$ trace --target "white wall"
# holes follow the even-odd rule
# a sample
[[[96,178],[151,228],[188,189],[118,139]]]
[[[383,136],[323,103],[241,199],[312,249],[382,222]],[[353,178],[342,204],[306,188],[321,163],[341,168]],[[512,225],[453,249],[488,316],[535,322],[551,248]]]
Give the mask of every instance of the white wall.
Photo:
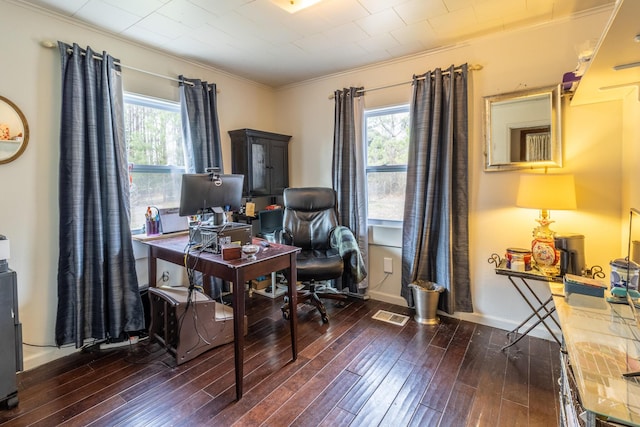
[[[0,50],[3,54],[0,94],[13,101],[25,114],[31,133],[27,149],[20,158],[11,163],[0,166],[0,232],[10,239],[11,251],[10,267],[18,273],[19,301],[24,343],[54,346],[54,335],[57,301],[58,213],[58,180],[60,93],[60,61],[57,50],[40,47],[43,40],[75,42],[84,48],[88,45],[99,52],[105,50],[126,65],[173,77],[182,74],[216,83],[220,92],[218,102],[225,169],[231,171],[229,130],[247,127],[274,131],[274,94],[272,89],[237,77],[138,46],[25,6],[1,0],[0,11],[3,21],[0,31]],[[124,90],[167,99],[179,100],[177,83],[124,69],[123,74]],[[25,346],[25,369],[30,368],[65,353],[55,348],[40,348]]]
[[[334,104],[328,97],[335,90],[350,86],[379,87],[411,80],[412,74],[421,74],[433,68],[465,63],[483,65],[483,69],[470,74],[470,135],[469,168],[471,285],[475,312],[458,316],[477,322],[511,329],[529,314],[530,310],[505,278],[496,276],[487,260],[492,253],[504,254],[506,247],[529,247],[537,211],[515,208],[515,202],[519,172],[483,172],[483,97],[502,93],[541,87],[559,83],[564,72],[573,70],[578,62],[575,47],[586,39],[598,39],[608,19],[608,13],[601,13],[556,23],[479,39],[450,49],[334,75],[283,88],[277,91],[277,128],[293,136],[290,154],[291,186],[331,185],[331,159]],[[578,210],[566,212],[552,212],[556,231],[586,234],[586,260],[589,265],[600,264],[607,272],[609,260],[620,256],[620,212],[622,105],[616,102],[573,108],[564,100],[563,134],[566,172],[576,174]],[[370,294],[373,298],[406,305],[400,296],[401,230],[373,228],[370,232]],[[365,93],[366,109],[408,103],[412,86],[407,85]],[[383,257],[393,257],[394,273],[386,278],[382,270]],[[538,281],[533,287],[544,295],[549,295],[546,286]],[[543,330],[535,333],[548,336]]]

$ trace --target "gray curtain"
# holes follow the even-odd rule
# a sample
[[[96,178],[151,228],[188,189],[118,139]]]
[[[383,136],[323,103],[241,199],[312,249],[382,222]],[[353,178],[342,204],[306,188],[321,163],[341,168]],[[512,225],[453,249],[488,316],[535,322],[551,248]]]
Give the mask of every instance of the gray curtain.
[[[186,167],[188,173],[203,173],[208,168],[218,167],[221,173],[224,172],[218,115],[217,110],[217,93],[215,84],[197,79],[189,79],[179,75],[180,83],[180,91],[182,126]],[[218,297],[226,287],[223,280],[214,277],[204,280],[201,272],[194,272],[190,285],[204,286],[205,282],[208,282],[205,287],[214,298]]]
[[[362,135],[363,105],[362,88],[352,87],[334,91],[335,103],[332,178],[333,187],[337,194],[338,210],[340,224],[349,228],[357,239],[359,248],[366,267],[368,266],[368,238],[366,218],[366,185],[364,148]],[[368,286],[368,278],[358,283],[342,284],[349,287],[350,292],[364,294]]]
[[[411,128],[403,229],[402,266],[402,296],[413,306],[412,292],[408,284],[417,280],[431,281],[446,288],[439,301],[439,308],[448,313],[458,311],[473,312],[470,287],[468,243],[468,149],[467,64],[460,67],[451,67],[447,70],[436,69],[421,76],[414,76],[411,109]]]
[[[187,170],[192,173],[203,173],[207,167],[218,167],[223,173],[223,162],[220,135],[219,123],[216,104],[217,100],[216,85],[197,79],[189,79],[179,75],[181,81],[180,86],[181,111]]]
[[[122,337],[124,332],[144,330],[144,316],[136,275],[130,228],[128,171],[124,135],[123,95],[119,66],[114,64],[115,59],[105,53],[99,55],[89,48],[82,50],[76,43],[72,46],[58,42],[62,65],[62,93],[59,178],[59,207],[60,213],[58,279],[58,303],[56,325],[56,342],[59,346],[73,342],[80,348],[88,338],[101,339]]]

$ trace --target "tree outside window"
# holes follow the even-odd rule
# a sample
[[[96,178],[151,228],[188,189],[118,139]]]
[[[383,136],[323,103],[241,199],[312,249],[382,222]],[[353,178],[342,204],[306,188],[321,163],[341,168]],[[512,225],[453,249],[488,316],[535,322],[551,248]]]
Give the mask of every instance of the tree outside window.
[[[181,187],[181,177],[185,170],[185,165],[179,103],[166,101],[125,93],[125,133],[129,166],[131,223],[131,230],[141,230],[145,222],[145,214],[149,206],[160,208],[174,208],[179,206]]]
[[[365,129],[364,134],[366,143],[368,219],[371,223],[390,221],[402,221],[404,205],[409,141],[409,105],[365,111]]]

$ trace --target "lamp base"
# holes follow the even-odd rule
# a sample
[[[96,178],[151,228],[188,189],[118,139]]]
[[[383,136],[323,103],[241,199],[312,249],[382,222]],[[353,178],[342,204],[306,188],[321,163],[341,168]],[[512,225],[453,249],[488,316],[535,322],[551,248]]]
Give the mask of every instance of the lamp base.
[[[543,210],[540,218],[536,220],[541,226],[534,228],[532,246],[532,257],[539,270],[547,275],[554,276],[559,274],[559,267],[560,253],[555,247],[555,241],[554,237],[555,233],[549,229],[549,225],[554,222],[549,219],[547,211]]]

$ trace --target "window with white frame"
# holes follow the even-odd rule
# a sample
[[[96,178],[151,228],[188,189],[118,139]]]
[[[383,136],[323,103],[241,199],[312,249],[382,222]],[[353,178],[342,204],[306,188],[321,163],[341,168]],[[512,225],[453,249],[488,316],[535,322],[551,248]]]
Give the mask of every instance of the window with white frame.
[[[159,208],[174,208],[179,206],[181,187],[181,177],[185,170],[180,109],[180,103],[125,93],[124,100],[125,124],[125,134],[129,167],[130,191],[131,229],[140,231],[145,222],[145,214],[149,206]]]
[[[368,222],[373,223],[394,222],[403,220],[409,140],[409,105],[391,107],[364,111],[364,139],[366,143],[366,162],[368,214]]]

